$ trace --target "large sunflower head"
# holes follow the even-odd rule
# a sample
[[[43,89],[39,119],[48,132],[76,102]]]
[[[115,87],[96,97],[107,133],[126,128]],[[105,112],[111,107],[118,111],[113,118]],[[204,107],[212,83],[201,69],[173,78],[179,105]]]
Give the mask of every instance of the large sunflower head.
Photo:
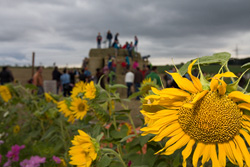
[[[12,97],[10,92],[7,86],[5,85],[0,85],[0,95],[3,100],[3,101],[8,102]]]
[[[74,98],[72,102],[71,101],[71,105],[70,110],[71,108],[73,115],[74,113],[75,118],[82,120],[85,115],[86,115],[89,108],[89,107],[86,100],[79,98]]]
[[[248,133],[250,130],[250,116],[245,114],[245,110],[250,110],[250,96],[239,91],[227,91],[228,84],[222,79],[226,77],[237,77],[231,72],[219,73],[214,76],[208,86],[201,83],[200,79],[192,75],[191,70],[195,60],[188,66],[188,73],[191,79],[184,78],[178,73],[168,73],[173,77],[179,88],[167,88],[162,90],[152,89],[154,94],[145,97],[143,107],[141,111],[145,118],[145,121],[147,126],[141,129],[143,131],[142,135],[155,134],[153,141],[161,141],[164,137],[169,138],[164,147],[156,153],[168,155],[172,154],[178,149],[185,147],[182,152],[183,160],[183,166],[186,166],[186,159],[190,156],[193,150],[193,155],[192,160],[193,166],[197,166],[200,157],[202,157],[201,162],[203,165],[211,159],[213,167],[226,167],[226,157],[234,164],[240,166],[250,166],[250,155],[246,145],[250,145],[250,136]]]
[[[73,146],[70,148],[69,153],[71,156],[70,160],[71,158],[70,164],[73,165],[81,166],[85,167],[89,167],[93,161],[97,158],[97,153],[99,150],[99,144],[96,143],[95,139],[92,138],[87,134],[81,130],[78,130],[79,135],[73,137],[75,138],[72,141]]]

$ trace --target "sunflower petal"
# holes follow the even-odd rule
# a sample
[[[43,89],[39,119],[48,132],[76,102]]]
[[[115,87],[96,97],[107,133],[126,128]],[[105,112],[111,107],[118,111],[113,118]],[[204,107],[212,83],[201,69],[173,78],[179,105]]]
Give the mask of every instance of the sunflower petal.
[[[179,73],[172,73],[166,72],[172,76],[174,80],[177,84],[182,90],[185,90],[191,93],[197,93],[198,91],[195,87],[193,83],[189,80],[187,78],[183,78]]]
[[[192,67],[197,60],[198,59],[194,60],[189,66],[188,69],[188,73],[193,82],[195,87],[198,91],[202,91],[202,85],[199,79],[192,75],[192,71],[191,73]]]
[[[184,136],[179,139],[176,143],[171,146],[167,148],[163,154],[166,155],[170,155],[174,153],[177,149],[179,149],[188,143],[190,139],[190,136],[189,136],[185,134]]]
[[[202,162],[202,167],[210,158],[210,156],[211,144],[207,144],[206,146],[205,144],[205,147],[203,151]]]
[[[211,144],[210,150],[211,148],[210,152],[211,154],[212,166],[215,167],[219,167],[220,165],[217,155],[216,150],[216,145],[215,144]]]
[[[200,142],[201,143],[198,143],[194,152],[192,162],[193,162],[193,166],[196,167],[200,156],[202,155],[202,152],[205,147],[205,144],[204,144]]]
[[[237,165],[237,164],[235,160],[232,150],[229,144],[230,143],[224,143],[223,145],[227,156],[230,161],[234,164]]]
[[[193,145],[195,144],[195,140],[191,139],[188,143],[185,148],[182,152],[183,159],[183,163],[182,166],[185,167],[186,167],[186,160],[190,155],[192,151]]]
[[[242,93],[243,92],[238,91],[234,91],[232,92],[227,96],[230,98],[234,101],[236,102],[240,101],[244,101],[250,103],[250,96]]]
[[[205,90],[199,93],[197,93],[197,94],[193,100],[193,101],[189,103],[186,103],[182,106],[188,108],[192,108],[194,104],[202,98],[207,94],[208,90]]]
[[[159,154],[157,153],[161,152],[176,142],[186,134],[182,131],[182,132],[177,135],[173,137],[168,140],[163,148],[154,154]]]
[[[236,135],[235,138],[235,140],[239,148],[240,149],[245,161],[247,166],[250,166],[250,155],[247,148],[245,143],[243,139],[238,135]]]
[[[248,144],[249,146],[250,144],[250,136],[245,130],[241,129],[240,132],[244,137]]]
[[[225,150],[223,144],[219,143],[218,146],[219,154],[219,158],[218,156],[219,160],[219,161],[222,167],[225,167],[226,165],[226,155]]]
[[[224,95],[226,91],[227,84],[222,80],[220,80],[218,81],[222,84],[218,86],[219,93],[220,95]]]
[[[168,137],[168,135],[177,130],[180,129],[180,124],[178,123],[174,123],[176,124],[171,124],[171,125],[167,127],[163,130],[157,135],[153,138],[149,141],[159,141],[163,139],[164,137]]]
[[[239,154],[237,149],[236,151],[236,147],[235,144],[232,140],[228,142],[230,143],[229,144],[232,150],[234,156],[236,160],[237,161],[239,166],[242,167],[243,167],[243,159],[241,153]]]

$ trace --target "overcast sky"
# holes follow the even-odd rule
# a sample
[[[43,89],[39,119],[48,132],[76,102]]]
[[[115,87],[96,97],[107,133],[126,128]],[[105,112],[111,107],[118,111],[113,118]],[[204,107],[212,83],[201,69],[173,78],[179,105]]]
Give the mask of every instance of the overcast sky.
[[[192,58],[208,55],[218,52],[230,52],[232,57],[236,57],[235,50],[237,45],[239,50],[239,58],[250,56],[250,0],[210,0],[206,1],[198,0],[122,0],[23,0],[0,0],[0,65],[6,64],[15,65],[26,65],[31,64],[31,58],[32,52],[36,52],[36,65],[40,65],[51,66],[55,61],[57,65],[64,66],[67,64],[71,66],[80,66],[83,58],[88,56],[89,50],[96,47],[96,36],[99,31],[105,39],[107,30],[110,29],[114,36],[116,32],[120,33],[119,40],[122,45],[127,41],[134,41],[134,35],[137,35],[139,39],[138,50],[142,55],[151,55],[150,61],[154,64],[172,64],[171,59],[172,57],[175,63],[184,62]]]

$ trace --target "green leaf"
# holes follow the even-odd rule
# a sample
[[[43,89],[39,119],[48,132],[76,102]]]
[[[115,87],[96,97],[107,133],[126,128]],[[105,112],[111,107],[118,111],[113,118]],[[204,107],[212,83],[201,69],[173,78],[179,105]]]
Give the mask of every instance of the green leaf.
[[[128,127],[125,125],[122,126],[120,131],[116,131],[115,129],[110,132],[110,135],[115,139],[120,139],[125,137],[126,135],[127,137]]]
[[[118,111],[114,111],[117,113],[130,113],[131,110],[120,110]]]
[[[250,62],[246,63],[245,64],[240,67],[242,68],[250,68]]]
[[[133,137],[137,136],[134,134],[130,134],[132,135],[129,135],[121,139],[120,142],[123,142],[132,137]]]
[[[140,136],[139,139],[140,139],[139,142],[140,140],[140,145],[143,147],[149,140],[149,139],[153,137],[155,135],[148,135],[144,136]]]
[[[102,156],[97,166],[98,167],[105,167],[109,166],[109,165],[111,162],[112,161],[111,158],[110,158],[105,154],[106,155]]]
[[[96,137],[96,141],[99,142],[100,142],[100,141],[104,135],[104,133],[102,133]]]
[[[199,62],[199,65],[205,65],[218,63],[222,65],[226,63],[230,59],[231,55],[231,54],[226,52],[222,52],[220,53],[216,53],[211,56],[204,56],[200,58],[199,57],[199,61],[196,61],[194,65],[197,65]],[[188,62],[182,66],[179,70],[180,75],[182,75],[182,76],[188,71],[188,67],[191,62]]]
[[[128,87],[122,84],[113,84],[115,85],[110,85],[110,89],[124,88],[126,88]]]

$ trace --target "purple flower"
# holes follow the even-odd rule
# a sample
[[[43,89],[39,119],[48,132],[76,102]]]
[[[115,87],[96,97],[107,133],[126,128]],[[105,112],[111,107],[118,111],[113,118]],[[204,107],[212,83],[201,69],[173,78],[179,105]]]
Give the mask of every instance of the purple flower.
[[[20,166],[23,167],[39,167],[41,163],[45,163],[46,159],[45,157],[33,156],[29,159],[31,160],[26,159],[21,162],[20,161]]]
[[[1,153],[0,156],[0,162],[1,164],[2,157]]]
[[[21,149],[25,148],[25,145],[19,146],[20,145],[16,145],[12,146],[11,150],[7,152],[9,153],[6,154],[6,157],[9,159],[7,160],[15,161],[15,162],[19,161],[19,154]]]
[[[10,167],[12,162],[9,158],[8,161],[2,166],[5,167]]]
[[[0,145],[4,143],[4,141],[2,140],[0,140]]]
[[[54,159],[55,163],[60,164],[61,163],[61,159],[59,157],[53,156],[53,161]]]

